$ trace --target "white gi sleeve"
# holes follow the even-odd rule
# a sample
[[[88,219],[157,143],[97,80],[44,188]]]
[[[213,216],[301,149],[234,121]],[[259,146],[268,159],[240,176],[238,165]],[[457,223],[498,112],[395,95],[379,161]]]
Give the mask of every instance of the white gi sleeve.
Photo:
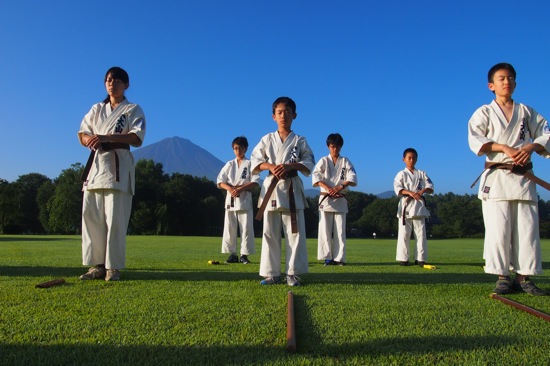
[[[481,150],[482,146],[488,143],[495,142],[487,137],[487,132],[489,124],[489,107],[485,105],[476,110],[469,121],[468,126],[468,141],[470,149],[477,155],[480,156],[484,154]]]

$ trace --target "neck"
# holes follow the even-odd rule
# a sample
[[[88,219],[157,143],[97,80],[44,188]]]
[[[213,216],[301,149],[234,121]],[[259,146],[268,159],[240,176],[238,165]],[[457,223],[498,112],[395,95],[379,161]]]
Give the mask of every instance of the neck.
[[[113,109],[125,99],[125,97],[123,96],[121,97],[111,97],[110,99],[110,103]]]
[[[278,133],[282,141],[284,142],[288,136],[289,136],[292,131],[290,130],[278,130]]]
[[[497,96],[496,98],[495,96],[495,101],[501,106],[512,106],[514,102],[511,96],[507,96],[503,97],[501,96]]]

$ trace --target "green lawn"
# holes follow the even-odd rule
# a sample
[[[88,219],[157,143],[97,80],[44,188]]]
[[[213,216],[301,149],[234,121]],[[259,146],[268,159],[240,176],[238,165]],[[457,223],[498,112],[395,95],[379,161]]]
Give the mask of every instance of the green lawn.
[[[127,265],[120,282],[80,281],[77,277],[86,270],[80,264],[80,238],[75,236],[0,236],[0,364],[29,366],[37,364],[72,365],[357,365],[550,365],[550,323],[488,297],[496,279],[482,272],[482,240],[433,240],[429,242],[430,262],[439,268],[431,271],[416,266],[402,267],[395,264],[395,241],[382,239],[348,239],[348,265],[326,267],[316,260],[316,239],[308,240],[311,273],[302,276],[303,286],[294,288],[284,285],[260,286],[258,272],[259,253],[251,256],[252,265],[222,264],[227,255],[220,254],[221,238],[132,236],[128,238]],[[286,303],[289,289],[294,292],[297,345],[296,354],[286,353]],[[533,297],[526,294],[514,294],[507,297],[550,314],[550,297]],[[550,241],[543,241],[545,275],[535,279],[540,287],[550,290]],[[56,278],[65,278],[65,285],[39,290],[35,285]],[[207,260],[219,260],[222,265],[208,265]],[[257,238],[257,252],[262,246]]]

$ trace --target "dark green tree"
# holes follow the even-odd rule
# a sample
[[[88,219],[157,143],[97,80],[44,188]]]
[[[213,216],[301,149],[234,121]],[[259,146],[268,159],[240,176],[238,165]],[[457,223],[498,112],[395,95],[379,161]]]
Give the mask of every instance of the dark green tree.
[[[48,180],[42,184],[39,188],[37,192],[36,200],[39,208],[39,220],[42,226],[47,233],[50,233],[49,229],[50,209],[49,204],[50,200],[55,194],[55,189],[56,187],[54,181]]]
[[[174,173],[164,187],[165,201],[167,205],[165,225],[167,232],[176,235],[208,235],[209,232],[220,232],[223,226],[224,208],[223,210],[224,198],[224,194],[222,190],[218,189],[215,183],[205,178],[198,178],[186,174]]]
[[[151,235],[163,233],[162,225],[164,218],[157,215],[164,213],[163,206],[165,201],[163,195],[163,185],[169,180],[168,175],[164,174],[162,163],[156,163],[152,160],[140,159],[136,165],[136,172],[135,193],[132,204],[132,213],[129,225],[129,233],[136,234],[146,234]]]
[[[71,164],[71,168],[63,170],[59,176],[54,180],[55,188],[55,194],[49,200],[47,205],[49,209],[48,232],[62,234],[76,234],[81,232],[82,205],[83,201],[82,183],[80,177],[84,168],[80,163]]]
[[[318,233],[319,210],[318,208],[319,196],[314,197],[306,197],[306,200],[309,206],[304,209],[304,217],[306,232],[307,237],[317,237]]]
[[[39,207],[36,200],[38,189],[46,182],[50,180],[48,177],[38,173],[28,173],[30,174],[21,175],[15,182],[17,199],[19,206],[19,211],[20,215],[18,219],[18,226],[20,226],[22,233],[40,234],[45,232],[39,219]]]
[[[14,183],[11,183],[4,179],[0,179],[0,233],[5,234],[12,234],[21,232],[21,227],[17,224],[21,215],[19,207],[17,187]]]
[[[382,199],[379,198],[375,199],[363,209],[363,214],[360,219],[356,221],[354,225],[364,234],[368,236],[372,235],[373,232],[376,232],[378,237],[391,237],[397,235],[397,218],[396,216],[398,204],[398,200],[397,196],[392,198]]]
[[[348,199],[347,229],[347,233],[349,237],[359,236],[363,237],[368,236],[373,232],[363,232],[359,227],[358,221],[360,220],[363,215],[363,210],[371,204],[374,200],[378,199],[376,195],[363,193],[361,192],[351,191],[346,194],[346,198]]]
[[[431,210],[433,218],[431,221],[436,221],[437,225],[434,225],[431,231],[434,237],[441,238],[457,238],[480,237],[484,234],[484,227],[481,206],[481,201],[474,195],[458,195],[451,193],[447,193],[443,195],[435,195],[429,199],[434,201],[434,206]]]

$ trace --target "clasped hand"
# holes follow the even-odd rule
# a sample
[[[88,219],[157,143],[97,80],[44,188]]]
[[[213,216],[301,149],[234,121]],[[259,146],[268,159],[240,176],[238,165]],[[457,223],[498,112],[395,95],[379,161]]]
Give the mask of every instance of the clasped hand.
[[[515,165],[523,166],[527,164],[530,160],[533,150],[533,149],[529,147],[532,145],[527,145],[517,149],[515,149],[511,148],[511,152],[507,153],[510,158],[512,158]]]
[[[108,142],[107,137],[108,136],[102,135],[91,135],[89,137],[85,143],[85,146],[90,148],[94,150],[98,150],[101,146],[102,143],[107,142]]]
[[[271,171],[272,174],[279,179],[285,179],[287,176],[287,172],[291,169],[289,169],[288,165],[284,164],[277,164],[279,165],[275,165]]]

